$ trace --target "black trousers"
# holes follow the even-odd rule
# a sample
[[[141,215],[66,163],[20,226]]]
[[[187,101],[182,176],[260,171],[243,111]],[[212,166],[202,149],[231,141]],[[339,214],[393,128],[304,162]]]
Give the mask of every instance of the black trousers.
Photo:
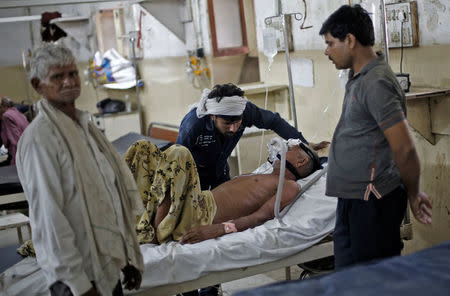
[[[50,287],[51,296],[73,296],[73,294],[70,289],[67,285],[60,281],[58,281],[53,284]],[[113,291],[112,296],[123,296],[123,292],[120,280],[119,280]],[[95,283],[92,283],[94,287],[95,287]]]
[[[351,199],[338,198],[336,224],[333,236],[334,238],[334,245],[335,267],[337,269],[359,263],[400,255],[403,245],[400,235],[400,226],[406,210],[407,202],[407,195],[405,186],[401,185],[394,190],[380,199],[371,194],[368,201]]]

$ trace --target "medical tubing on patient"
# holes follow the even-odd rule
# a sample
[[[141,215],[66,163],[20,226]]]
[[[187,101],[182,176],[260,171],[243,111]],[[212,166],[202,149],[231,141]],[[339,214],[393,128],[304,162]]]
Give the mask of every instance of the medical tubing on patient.
[[[313,185],[327,172],[328,168],[328,166],[327,166],[322,169],[319,171],[321,172],[316,175],[309,181],[305,184],[301,186],[301,188],[299,192],[292,202],[285,207],[282,214],[280,212],[279,217],[281,218],[289,211],[292,206],[297,200],[300,196],[301,196]]]
[[[279,145],[280,149],[280,157],[281,155],[280,164],[280,172],[278,186],[277,190],[275,203],[274,208],[274,214],[275,218],[280,219],[280,205],[283,188],[284,182],[285,173],[286,159],[287,146],[283,140],[277,137],[271,140],[271,145],[276,144],[273,142],[275,142]]]

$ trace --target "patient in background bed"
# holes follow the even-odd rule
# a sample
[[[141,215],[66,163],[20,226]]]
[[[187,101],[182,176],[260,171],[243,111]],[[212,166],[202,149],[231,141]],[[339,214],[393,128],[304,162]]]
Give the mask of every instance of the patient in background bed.
[[[17,149],[17,145],[22,134],[25,129],[29,124],[25,116],[19,111],[14,107],[14,103],[7,97],[3,96],[0,100],[0,111],[1,131],[0,136],[3,143],[8,150],[9,157],[11,165],[15,165],[15,159]]]
[[[147,141],[139,141],[132,145],[125,155],[125,159],[135,178],[146,209],[137,225],[139,243],[164,243],[171,240],[175,240],[184,243],[196,243],[205,240],[218,237],[228,233],[242,231],[260,225],[274,217],[274,207],[280,171],[280,161],[276,160],[273,164],[273,172],[269,174],[242,175],[222,184],[211,191],[201,191],[198,174],[191,153],[183,146],[175,145],[163,152]],[[295,180],[308,176],[320,167],[317,155],[306,146],[302,144],[291,148],[286,154],[286,167],[285,178],[280,208],[283,208],[294,200],[300,189]]]

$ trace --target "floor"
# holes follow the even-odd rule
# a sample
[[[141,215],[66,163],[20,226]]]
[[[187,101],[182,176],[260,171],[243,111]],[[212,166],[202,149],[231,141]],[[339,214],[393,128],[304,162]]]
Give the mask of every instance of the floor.
[[[222,296],[228,296],[232,295],[236,292],[269,284],[285,280],[285,268],[278,270],[233,281],[221,284]],[[18,244],[17,232],[15,228],[11,229],[0,231],[0,247],[5,247],[14,245]],[[291,279],[298,279],[302,270],[296,266],[292,266],[291,269]],[[26,227],[22,227],[22,231],[23,239],[27,240],[30,238]]]
[[[235,293],[240,291],[258,287],[285,280],[285,269],[283,268],[278,270],[258,275],[253,276],[246,278],[233,281],[222,284],[222,292],[223,296],[229,296]],[[302,269],[297,266],[293,266],[291,269],[291,279],[299,279]]]

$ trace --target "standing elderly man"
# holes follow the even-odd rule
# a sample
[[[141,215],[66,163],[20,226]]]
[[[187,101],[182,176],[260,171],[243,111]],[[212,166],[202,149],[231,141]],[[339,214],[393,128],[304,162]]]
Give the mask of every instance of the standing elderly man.
[[[31,60],[30,73],[31,83],[34,89],[43,97],[38,103],[39,114],[25,131],[18,145],[17,166],[20,179],[29,204],[30,218],[37,261],[44,273],[52,295],[123,295],[120,279],[120,270],[124,275],[123,283],[127,289],[139,288],[143,269],[143,263],[134,228],[135,217],[141,213],[143,209],[135,183],[129,171],[112,146],[98,129],[89,121],[90,115],[75,108],[75,100],[80,96],[80,80],[74,58],[70,50],[58,44],[45,44],[34,52]]]
[[[260,128],[272,130],[284,139],[295,138],[307,143],[302,134],[289,124],[276,113],[259,108],[244,97],[244,91],[232,83],[228,84],[217,85],[211,90],[207,89],[203,91],[202,97],[197,107],[192,109],[182,120],[178,137],[176,143],[187,147],[191,152],[195,160],[199,174],[202,190],[210,190],[225,182],[230,180],[228,158],[242,136],[245,128],[253,126]],[[328,146],[329,142],[321,142],[313,148],[317,150]]]
[[[324,35],[327,46],[325,53],[338,69],[351,69],[347,83],[341,117],[335,130],[330,150],[326,191],[327,195],[338,197],[337,218],[334,234],[334,246],[335,266],[339,268],[365,261],[399,255],[403,247],[400,237],[400,226],[409,199],[411,210],[418,221],[425,224],[431,224],[431,204],[428,196],[419,189],[420,165],[416,149],[408,129],[406,117],[405,96],[392,71],[382,55],[374,53],[374,32],[372,22],[367,12],[359,5],[350,6],[344,5],[332,14],[323,24],[319,34]]]

